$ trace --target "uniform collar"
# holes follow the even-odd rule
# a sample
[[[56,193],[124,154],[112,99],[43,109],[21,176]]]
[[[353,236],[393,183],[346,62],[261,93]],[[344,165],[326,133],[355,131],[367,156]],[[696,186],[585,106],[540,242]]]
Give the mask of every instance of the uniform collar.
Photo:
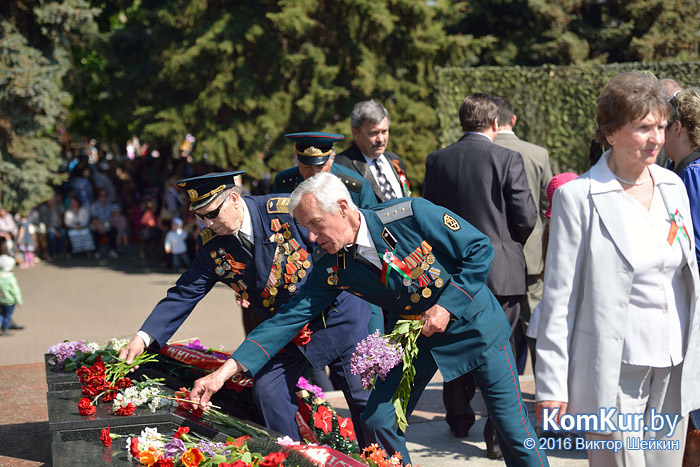
[[[241,196],[242,205],[244,213],[243,217],[243,221],[239,232],[241,232],[248,237],[248,238],[252,243],[254,236],[253,230],[252,219],[248,207]]]
[[[354,244],[358,245],[358,247],[370,248],[373,249],[375,248],[374,243],[370,234],[364,214],[358,210],[360,217],[360,225],[358,231],[356,240]]]

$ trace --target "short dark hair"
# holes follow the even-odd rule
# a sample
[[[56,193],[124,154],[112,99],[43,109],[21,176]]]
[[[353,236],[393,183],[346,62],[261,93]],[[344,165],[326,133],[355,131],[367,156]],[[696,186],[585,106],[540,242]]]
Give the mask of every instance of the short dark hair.
[[[502,97],[494,97],[498,107],[498,112],[497,116],[499,124],[499,126],[511,125],[512,119],[514,114],[514,110],[512,106],[509,101]]]
[[[599,144],[607,145],[606,136],[610,135],[628,123],[643,118],[650,113],[657,112],[665,118],[669,117],[671,110],[670,106],[665,96],[664,88],[655,77],[645,74],[627,72],[616,75],[605,85],[597,101],[597,121],[598,127],[595,133],[595,139]]]
[[[460,107],[459,112],[460,123],[464,132],[477,131],[481,131],[486,129],[491,126],[498,116],[498,107],[494,98],[488,94],[484,93],[476,93],[466,97]]]

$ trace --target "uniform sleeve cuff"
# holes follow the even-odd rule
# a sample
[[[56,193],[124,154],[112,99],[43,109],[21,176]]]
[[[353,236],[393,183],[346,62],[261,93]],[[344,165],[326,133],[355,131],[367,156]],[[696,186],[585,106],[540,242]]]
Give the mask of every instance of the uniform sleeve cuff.
[[[154,342],[154,338],[149,335],[143,331],[138,331],[136,335],[140,337],[144,342],[146,347],[148,347]]]

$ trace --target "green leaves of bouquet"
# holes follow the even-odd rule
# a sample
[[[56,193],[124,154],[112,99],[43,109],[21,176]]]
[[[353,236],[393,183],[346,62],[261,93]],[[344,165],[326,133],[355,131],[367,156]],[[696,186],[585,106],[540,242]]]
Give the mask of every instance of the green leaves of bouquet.
[[[395,411],[395,423],[403,432],[408,427],[406,413],[411,390],[414,384],[415,372],[413,361],[418,354],[417,340],[421,333],[423,323],[418,320],[398,320],[391,333],[387,335],[379,335],[378,331],[370,335],[357,345],[351,361],[351,373],[361,376],[363,387],[369,389],[374,387],[377,377],[384,381],[389,372],[400,363],[403,363],[402,376],[399,385],[392,398]]]

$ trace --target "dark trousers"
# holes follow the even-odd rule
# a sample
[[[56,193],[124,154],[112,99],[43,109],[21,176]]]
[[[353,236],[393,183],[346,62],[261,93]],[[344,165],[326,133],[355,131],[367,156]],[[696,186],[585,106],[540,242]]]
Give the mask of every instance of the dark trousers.
[[[446,421],[453,432],[468,431],[474,423],[475,415],[470,403],[475,393],[476,385],[476,379],[470,374],[465,374],[457,379],[443,383],[443,400],[446,411]],[[518,355],[516,345],[516,329],[520,329],[520,312],[523,296],[496,296],[511,327],[510,346],[513,355]],[[493,429],[493,422],[488,422],[485,432],[485,438],[493,440],[495,436]],[[523,349],[527,352],[527,346]]]

